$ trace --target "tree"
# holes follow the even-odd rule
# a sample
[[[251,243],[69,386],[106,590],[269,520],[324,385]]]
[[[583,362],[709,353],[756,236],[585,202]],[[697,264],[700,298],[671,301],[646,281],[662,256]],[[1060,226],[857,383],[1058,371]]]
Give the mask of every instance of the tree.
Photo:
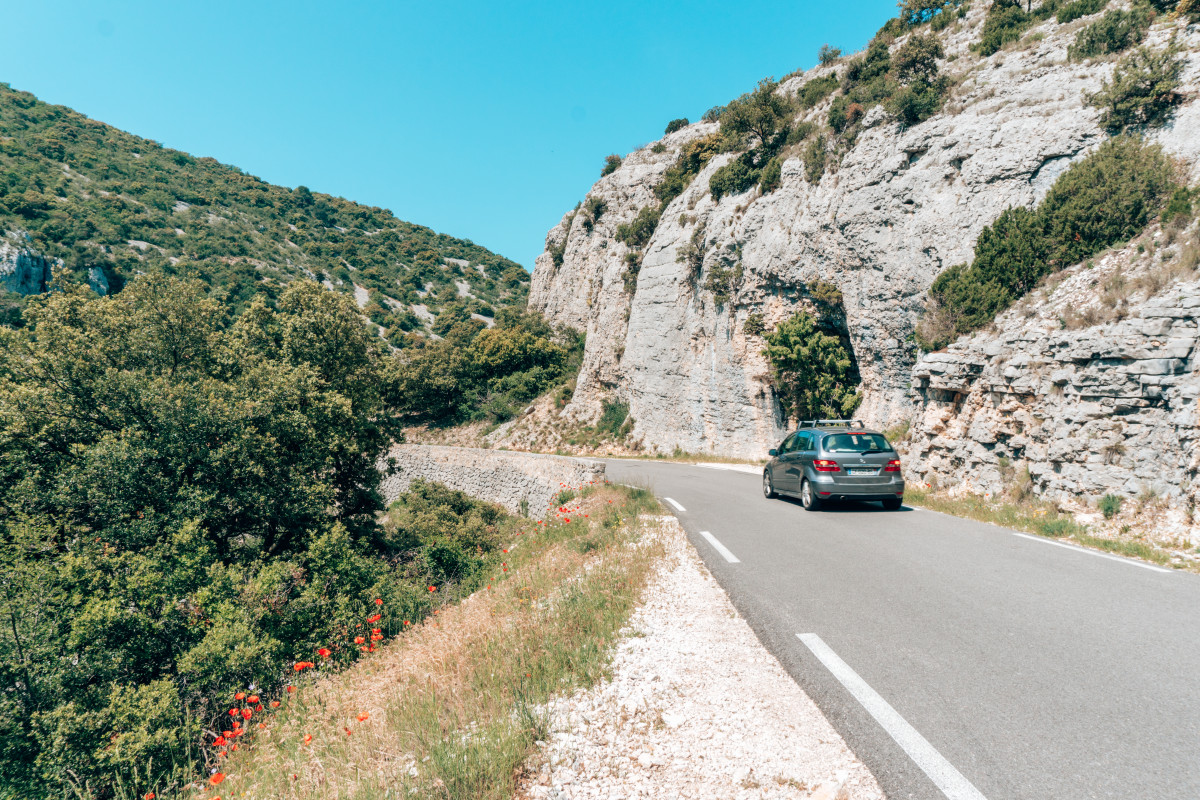
[[[690,121],[686,118],[678,118],[672,120],[667,124],[664,135],[669,135],[688,126]]]
[[[776,92],[778,83],[770,78],[764,78],[759,83],[756,89],[736,99],[727,105],[720,118],[722,131],[737,136],[748,134],[756,138],[760,144],[765,144],[782,130],[787,115],[791,109],[788,101]]]
[[[857,373],[849,351],[838,336],[823,331],[814,318],[801,310],[765,336],[768,344],[764,353],[771,361],[773,382],[783,407],[794,419],[841,418],[850,416],[861,400],[861,394],[857,389]]]
[[[1182,98],[1178,91],[1179,80],[1185,63],[1176,44],[1160,49],[1141,46],[1121,60],[1114,72],[1112,79],[1103,83],[1101,89],[1088,97],[1089,103],[1100,110],[1100,123],[1111,132],[1117,132],[1133,126],[1162,124]]]
[[[944,12],[946,8],[958,5],[957,0],[902,0],[898,3],[900,24],[904,27],[909,28],[928,22],[938,15]]]
[[[606,176],[616,171],[622,165],[622,160],[620,156],[616,154],[611,154],[606,157],[604,165],[601,172],[601,177]]]
[[[838,48],[834,47],[825,42],[820,48],[818,52],[818,61],[822,66],[826,66],[835,62],[841,57],[842,51]]]
[[[932,33],[923,35],[914,33],[892,56],[892,65],[898,80],[904,84],[923,83],[932,84],[939,71],[937,60],[945,55],[940,38]]]

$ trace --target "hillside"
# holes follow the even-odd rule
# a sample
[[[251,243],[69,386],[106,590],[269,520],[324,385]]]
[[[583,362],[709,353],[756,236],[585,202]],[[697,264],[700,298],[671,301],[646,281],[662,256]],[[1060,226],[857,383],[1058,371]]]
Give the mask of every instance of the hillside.
[[[841,363],[827,410],[850,410],[881,427],[914,418],[913,369],[922,355],[917,326],[938,316],[929,289],[953,266],[966,277],[940,292],[980,306],[953,310],[964,319],[988,319],[1047,274],[1136,235],[1155,219],[1174,186],[1195,185],[1200,174],[1200,29],[1168,2],[1151,5],[1093,0],[1034,3],[1031,13],[1012,1],[969,3],[908,0],[859,55],[828,54],[823,65],[768,82],[692,124],[672,124],[664,138],[630,154],[598,180],[582,203],[550,232],[534,273],[529,306],[588,333],[584,365],[565,418],[595,422],[607,403],[627,403],[632,429],[627,442],[653,452],[685,451],[757,458],[778,441],[798,406],[791,376],[763,352],[778,341],[779,326],[801,312],[815,320]],[[1052,214],[1031,214],[1075,164],[1102,176],[1113,172],[1087,160],[1122,130],[1136,141],[1127,165],[1170,164],[1171,177],[1148,182],[1129,176],[1132,202],[1118,214],[1106,212],[1102,185],[1077,208],[1063,190]],[[1061,245],[1039,253],[1019,288],[999,279],[994,297],[971,297],[970,283],[991,287],[993,279],[955,266],[984,263],[976,244],[1015,241],[1013,229],[993,225],[1027,219],[1057,227]],[[1143,92],[1138,71],[1148,57],[1169,75]],[[1001,274],[1020,275],[1019,255],[989,253]],[[522,440],[520,423],[510,432],[498,444]]]
[[[0,231],[10,234],[0,245],[0,287],[25,295],[43,289],[49,265],[60,260],[75,278],[102,293],[119,289],[125,280],[140,272],[162,272],[200,278],[224,291],[240,307],[257,291],[276,297],[296,277],[317,278],[336,290],[356,294],[374,322],[385,327],[393,345],[404,346],[406,331],[430,330],[438,314],[494,316],[498,309],[524,305],[529,277],[519,265],[468,241],[397,219],[388,211],[315,192],[272,185],[216,160],[175,151],[0,84]]]

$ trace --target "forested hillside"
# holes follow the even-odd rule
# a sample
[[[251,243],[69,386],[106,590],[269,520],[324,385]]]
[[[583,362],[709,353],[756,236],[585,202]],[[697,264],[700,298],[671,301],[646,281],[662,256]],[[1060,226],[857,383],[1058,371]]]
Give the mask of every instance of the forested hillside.
[[[134,274],[159,272],[197,278],[222,289],[237,308],[259,291],[274,299],[293,278],[312,277],[347,293],[356,285],[370,292],[367,312],[397,347],[409,342],[406,332],[431,328],[435,316],[465,317],[472,313],[491,318],[501,308],[524,304],[529,275],[517,264],[475,244],[396,219],[389,211],[298,188],[275,186],[211,158],[199,158],[138,137],[0,83],[0,233],[20,233],[9,241],[60,260],[82,282],[90,269],[99,268],[113,291]]]

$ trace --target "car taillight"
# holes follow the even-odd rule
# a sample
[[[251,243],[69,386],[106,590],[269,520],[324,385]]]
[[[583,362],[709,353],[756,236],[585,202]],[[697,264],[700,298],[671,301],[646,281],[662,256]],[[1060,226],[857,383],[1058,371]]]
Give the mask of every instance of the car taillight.
[[[889,461],[884,470],[886,472],[900,472],[900,461],[895,459]]]
[[[813,462],[814,469],[819,472],[836,472],[840,471],[837,462],[833,460],[815,459]]]

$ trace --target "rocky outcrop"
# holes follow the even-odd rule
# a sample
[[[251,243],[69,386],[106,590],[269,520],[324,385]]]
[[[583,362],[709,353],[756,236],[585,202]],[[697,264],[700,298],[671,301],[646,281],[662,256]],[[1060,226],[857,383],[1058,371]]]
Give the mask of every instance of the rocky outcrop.
[[[31,295],[45,292],[50,284],[52,268],[56,265],[56,261],[31,251],[20,238],[12,236],[0,238],[0,289],[5,291],[23,295]]]
[[[997,319],[995,327],[922,358],[912,372],[917,410],[906,455],[909,476],[946,487],[999,494],[1026,468],[1038,493],[1049,498],[1094,500],[1107,493],[1129,496],[1148,494],[1178,498],[1187,506],[1200,498],[1200,436],[1197,401],[1200,396],[1200,353],[1197,348],[1200,289],[1196,232],[1168,244],[1161,233],[1068,272],[1060,284],[1026,300]]]
[[[943,70],[957,82],[943,113],[906,130],[877,108],[869,112],[851,150],[818,180],[808,181],[800,153],[791,153],[783,165],[781,187],[764,196],[757,190],[713,200],[708,178],[733,155],[716,156],[664,213],[645,251],[636,281],[627,281],[626,246],[614,238],[616,227],[656,201],[652,189],[685,142],[712,131],[713,123],[696,123],[628,156],[620,168],[596,183],[588,195],[607,204],[603,216],[592,225],[583,211],[566,217],[548,236],[548,251],[537,259],[529,304],[555,321],[587,330],[587,352],[568,416],[594,420],[603,398],[614,396],[629,402],[635,437],[648,449],[761,457],[787,424],[770,384],[761,338],[742,329],[748,314],[761,313],[770,325],[805,305],[816,281],[835,284],[843,293],[848,334],[863,380],[864,402],[859,415],[880,426],[912,415],[911,372],[918,355],[910,338],[931,283],[944,267],[969,260],[978,234],[1008,206],[1034,206],[1066,168],[1106,138],[1084,96],[1111,74],[1114,61],[1069,63],[1065,52],[1082,22],[1059,26],[1052,18],[1027,34],[1023,44],[983,59],[971,51],[988,4],[979,3],[943,34],[946,52]],[[1200,150],[1200,104],[1189,101],[1156,137],[1197,179]],[[1161,20],[1149,36],[1160,45],[1176,32],[1190,58],[1184,78],[1189,99],[1200,84],[1200,31]],[[721,302],[703,285],[713,269],[740,266],[742,277],[729,299]],[[785,80],[779,91],[791,92],[831,69],[825,66]],[[694,238],[705,254],[698,270],[679,255]],[[829,105],[818,105],[807,116],[816,123],[825,119]],[[561,265],[551,250],[562,247]]]
[[[405,444],[394,447],[389,453],[398,470],[384,479],[381,490],[387,502],[391,503],[417,479],[439,482],[450,488],[502,506],[512,513],[526,514],[535,519],[542,519],[558,494],[568,487],[575,488],[604,480],[605,466],[603,462],[585,459],[504,451],[452,447]]]

